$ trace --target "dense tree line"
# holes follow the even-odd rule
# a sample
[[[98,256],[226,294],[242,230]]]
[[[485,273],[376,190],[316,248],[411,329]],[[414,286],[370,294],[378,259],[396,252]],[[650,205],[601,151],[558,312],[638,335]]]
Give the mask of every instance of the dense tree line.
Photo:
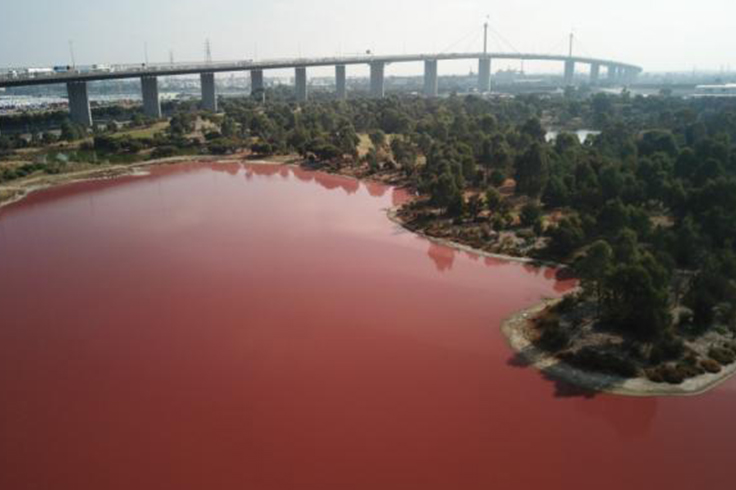
[[[527,227],[547,237],[548,246],[539,256],[574,263],[598,300],[602,318],[644,339],[667,339],[675,326],[703,331],[715,323],[734,325],[736,318],[735,276],[736,205],[736,102],[728,100],[687,100],[668,97],[636,97],[624,96],[596,95],[585,100],[522,97],[512,100],[486,100],[470,96],[436,100],[416,98],[310,103],[298,106],[284,100],[262,105],[246,99],[226,102],[224,119],[231,122],[235,137],[251,138],[253,149],[262,154],[295,152],[320,161],[339,161],[341,165],[367,165],[373,171],[387,170],[403,172],[407,180],[449,216],[474,218],[482,210],[491,211],[494,228]],[[601,130],[601,134],[582,144],[575,135],[563,133],[549,143],[541,120],[557,122],[573,118]],[[514,219],[512,205],[496,190],[512,177],[516,193],[525,203]],[[358,134],[368,134],[372,145],[363,159],[357,158]],[[693,318],[672,318],[674,302],[685,304],[693,313]],[[544,216],[558,210],[563,218],[542,224]],[[681,292],[672,289],[683,275],[690,278]]]
[[[104,154],[150,152],[152,157],[172,156],[182,150],[223,154],[249,149],[255,155],[296,154],[316,163],[367,169],[368,173],[392,172],[428,197],[428,204],[450,220],[487,221],[495,231],[514,230],[540,237],[546,245],[536,256],[574,264],[590,295],[596,298],[602,319],[643,339],[670,339],[674,328],[703,331],[714,325],[736,325],[736,145],[736,101],[727,99],[682,99],[663,96],[639,97],[598,94],[587,98],[523,96],[512,99],[486,99],[474,96],[433,99],[413,97],[296,103],[282,92],[268,93],[265,102],[251,98],[222,99],[222,114],[204,114],[185,104],[173,113],[168,131],[151,139],[116,139],[102,131],[95,135],[90,149]],[[545,127],[574,124],[600,130],[600,134],[581,143],[575,135],[563,132],[548,142]],[[198,118],[209,122],[203,141],[191,139]],[[64,122],[61,139],[74,139],[81,136],[73,125]],[[675,305],[685,305],[692,315],[673,315]],[[2,136],[0,151],[12,149],[16,143]]]

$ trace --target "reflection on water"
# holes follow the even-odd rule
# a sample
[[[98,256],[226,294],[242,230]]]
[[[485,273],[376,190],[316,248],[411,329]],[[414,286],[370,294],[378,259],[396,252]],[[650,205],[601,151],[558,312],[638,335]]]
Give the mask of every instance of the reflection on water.
[[[719,488],[731,480],[736,392],[731,383],[705,397],[690,399],[626,399],[575,393],[514,362],[498,327],[503,319],[545,297],[554,297],[573,285],[556,279],[554,270],[455,251],[402,231],[386,218],[385,209],[410,198],[404,191],[284,166],[183,164],[153,168],[149,176],[74,184],[41,192],[0,211],[0,484],[2,489],[277,489],[526,489]]]
[[[444,246],[438,244],[430,241],[427,256],[434,262],[436,267],[439,272],[445,272],[451,270],[455,259],[455,250],[451,248]]]

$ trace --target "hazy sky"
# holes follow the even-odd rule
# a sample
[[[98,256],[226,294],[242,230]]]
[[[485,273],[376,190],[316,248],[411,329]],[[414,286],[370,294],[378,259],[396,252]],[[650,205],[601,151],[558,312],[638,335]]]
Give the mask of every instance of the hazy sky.
[[[648,71],[736,68],[736,0],[703,0],[696,2],[673,0],[519,0],[499,2],[468,0],[374,0],[361,2],[331,0],[7,0],[0,7],[0,66],[47,66],[70,63],[68,40],[73,40],[77,64],[143,62],[146,42],[150,62],[168,61],[171,49],[176,61],[203,60],[205,39],[211,39],[213,58],[220,60],[332,55],[365,52],[368,48],[377,53],[416,53],[450,51],[480,51],[482,44],[482,24],[487,14],[497,35],[491,37],[491,50],[504,51],[566,52],[566,38],[572,28],[579,40],[577,54],[616,59],[642,65]],[[473,63],[456,61],[440,71],[466,71]]]

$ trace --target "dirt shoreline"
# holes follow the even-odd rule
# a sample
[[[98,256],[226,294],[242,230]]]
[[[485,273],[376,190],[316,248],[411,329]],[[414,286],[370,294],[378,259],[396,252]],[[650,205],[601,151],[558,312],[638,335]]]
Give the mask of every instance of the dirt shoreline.
[[[113,165],[67,173],[50,175],[46,174],[28,178],[16,183],[0,185],[0,208],[18,202],[34,192],[58,186],[81,182],[112,179],[125,176],[138,175],[142,176],[147,175],[146,169],[153,166],[191,162],[253,163],[282,164],[286,162],[272,161],[251,161],[244,159],[242,155],[222,156],[194,155],[172,157],[140,162],[129,164]]]
[[[550,377],[592,392],[634,397],[691,396],[701,395],[717,387],[736,374],[736,363],[723,367],[721,372],[716,374],[705,374],[685,380],[682,384],[676,385],[654,382],[642,377],[634,378],[627,378],[579,369],[536,347],[531,340],[532,334],[531,319],[540,314],[543,310],[560,302],[561,299],[546,299],[540,303],[514,314],[503,322],[501,328],[509,344],[525,363]]]
[[[483,257],[532,265],[539,267],[547,267],[560,269],[566,267],[564,264],[523,257],[492,253],[482,250],[444,238],[439,238],[428,234],[421,230],[409,228],[405,222],[398,215],[398,208],[390,208],[387,212],[388,218],[403,229],[434,243],[452,248],[456,250]]]
[[[736,363],[726,367],[718,374],[706,374],[685,380],[680,386],[653,382],[645,378],[630,379],[578,369],[537,348],[531,340],[531,329],[530,320],[548,307],[557,303],[562,299],[546,299],[541,302],[515,314],[504,321],[500,327],[510,346],[525,363],[550,377],[592,392],[635,397],[692,396],[703,394],[718,386],[736,374]],[[34,192],[57,186],[86,181],[111,179],[131,175],[146,175],[145,169],[157,165],[202,161],[209,162],[268,164],[285,165],[297,165],[292,161],[271,161],[267,160],[249,161],[240,155],[228,157],[214,157],[198,155],[168,158],[126,165],[120,165],[55,175],[45,175],[28,179],[15,186],[0,186],[0,192],[16,192],[8,198],[0,194],[0,208],[21,200]],[[398,206],[386,210],[388,219],[405,230],[432,242],[463,252],[489,258],[544,267],[562,268],[563,264],[521,257],[492,253],[446,239],[434,237],[420,230],[412,229],[398,216]],[[359,181],[372,180],[336,173],[339,175]]]

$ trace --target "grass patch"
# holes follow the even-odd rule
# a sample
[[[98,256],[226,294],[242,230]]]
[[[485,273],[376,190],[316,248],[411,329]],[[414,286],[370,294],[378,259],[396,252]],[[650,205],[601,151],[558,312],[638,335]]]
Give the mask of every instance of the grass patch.
[[[156,134],[166,130],[169,126],[169,122],[165,121],[158,122],[149,127],[143,128],[138,128],[117,132],[111,135],[114,138],[118,138],[129,137],[135,139],[153,138]]]

